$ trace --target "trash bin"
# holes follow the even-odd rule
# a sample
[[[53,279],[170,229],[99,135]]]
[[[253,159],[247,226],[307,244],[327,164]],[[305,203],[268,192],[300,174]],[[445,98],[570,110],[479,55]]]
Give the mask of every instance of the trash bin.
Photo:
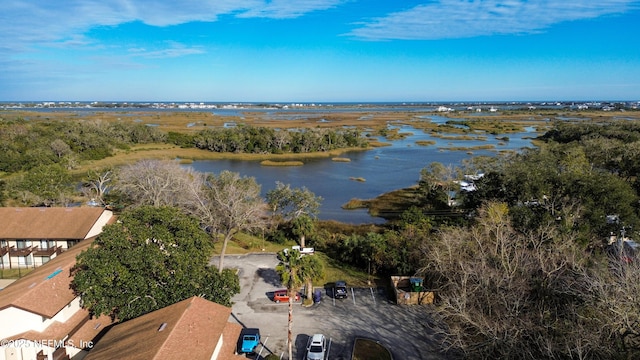
[[[319,303],[321,300],[321,291],[320,289],[316,289],[313,294],[313,302],[315,303]]]
[[[422,289],[423,279],[419,277],[412,277],[411,279],[410,277],[411,291],[414,292],[418,292],[422,291]]]

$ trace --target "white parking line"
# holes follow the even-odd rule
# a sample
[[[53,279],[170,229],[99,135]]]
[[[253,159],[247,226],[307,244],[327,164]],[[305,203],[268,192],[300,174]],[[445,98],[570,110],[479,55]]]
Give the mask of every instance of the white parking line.
[[[353,302],[353,304],[356,305],[355,296],[353,289],[352,287],[351,289],[352,296]]]
[[[262,351],[263,351],[265,347],[269,337],[266,337],[264,341],[264,342],[261,343],[262,347],[258,355],[259,360],[261,357],[262,359]]]
[[[371,295],[375,306],[376,302],[374,294],[373,290],[370,286]]]
[[[328,359],[329,359],[329,355],[331,347],[332,342],[332,338],[330,338],[329,341],[327,348],[327,353],[326,351],[325,358]]]

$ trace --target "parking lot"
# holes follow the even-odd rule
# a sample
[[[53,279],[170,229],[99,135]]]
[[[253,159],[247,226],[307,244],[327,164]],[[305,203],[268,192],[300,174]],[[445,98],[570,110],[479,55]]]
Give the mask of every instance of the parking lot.
[[[293,349],[294,359],[303,359],[308,337],[319,332],[326,336],[329,350],[327,359],[351,359],[351,353],[354,340],[359,337],[373,339],[390,349],[395,359],[445,359],[439,352],[439,343],[435,338],[434,324],[429,314],[429,310],[420,306],[399,306],[389,301],[384,289],[368,288],[348,288],[348,298],[336,300],[331,295],[331,287],[322,288],[322,301],[309,307],[304,307],[298,302],[294,304],[293,317]],[[272,353],[284,359],[288,359],[287,335],[288,303],[275,303],[268,298],[275,290],[283,288],[275,269],[277,262],[275,254],[250,254],[241,256],[225,255],[225,267],[238,269],[241,288],[241,292],[233,297],[232,319],[245,327],[261,329],[262,345],[257,348],[253,358],[262,358]],[[211,264],[217,264],[217,259],[213,259]]]

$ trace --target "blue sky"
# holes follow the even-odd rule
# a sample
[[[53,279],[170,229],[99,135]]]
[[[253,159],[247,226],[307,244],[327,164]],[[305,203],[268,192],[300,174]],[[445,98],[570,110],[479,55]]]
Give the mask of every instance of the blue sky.
[[[640,100],[640,1],[624,0],[484,0],[384,0],[64,0],[3,0],[0,13],[0,101],[222,101],[226,102],[465,101]]]

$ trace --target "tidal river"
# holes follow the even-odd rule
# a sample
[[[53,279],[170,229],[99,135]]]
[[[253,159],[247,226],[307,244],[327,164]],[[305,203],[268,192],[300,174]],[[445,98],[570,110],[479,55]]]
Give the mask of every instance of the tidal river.
[[[224,170],[237,172],[244,176],[254,177],[261,186],[263,194],[274,188],[277,181],[296,187],[305,187],[323,198],[319,218],[323,220],[336,220],[348,223],[382,223],[384,219],[371,217],[365,210],[344,210],[340,207],[353,198],[370,199],[387,192],[417,184],[421,169],[433,162],[439,162],[445,165],[458,165],[463,159],[480,155],[495,155],[498,150],[518,149],[531,146],[530,137],[536,137],[534,129],[528,128],[525,132],[517,134],[509,134],[509,141],[503,142],[488,134],[487,140],[445,140],[434,138],[420,130],[407,126],[401,126],[401,131],[413,134],[401,140],[393,141],[391,146],[376,148],[371,150],[345,153],[340,156],[350,158],[351,162],[335,162],[330,159],[308,159],[303,166],[283,167],[260,166],[260,162],[223,160],[205,161],[197,161],[190,165],[197,171],[218,173]],[[474,151],[472,155],[464,151],[450,151],[441,148],[457,146],[467,147],[494,144],[496,149],[492,151]],[[415,145],[417,140],[436,140],[436,145],[423,146]],[[355,181],[354,178],[361,178],[366,181]],[[431,121],[438,121],[437,117]]]

